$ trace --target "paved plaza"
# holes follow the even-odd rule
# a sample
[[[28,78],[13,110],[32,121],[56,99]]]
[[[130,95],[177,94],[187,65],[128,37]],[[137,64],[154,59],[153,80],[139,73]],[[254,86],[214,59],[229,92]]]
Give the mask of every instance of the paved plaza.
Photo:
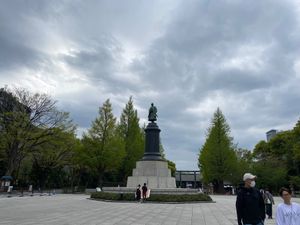
[[[36,196],[14,197],[8,198],[3,195],[0,199],[0,224],[13,225],[30,225],[34,224],[45,225],[123,225],[233,225],[237,225],[235,210],[235,196],[211,196],[216,203],[171,204],[108,202],[90,200],[88,195],[57,194],[52,196]],[[267,225],[276,224],[274,219],[265,221]],[[282,199],[275,197],[276,204],[272,212]],[[293,200],[300,203],[300,199]]]

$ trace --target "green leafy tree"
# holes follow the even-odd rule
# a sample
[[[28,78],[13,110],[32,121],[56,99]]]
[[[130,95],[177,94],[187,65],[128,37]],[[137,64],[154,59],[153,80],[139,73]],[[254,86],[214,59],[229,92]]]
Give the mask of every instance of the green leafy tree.
[[[105,172],[117,171],[120,167],[125,154],[124,149],[124,143],[122,138],[117,131],[116,120],[112,112],[112,106],[108,98],[104,103],[102,107],[99,108],[99,114],[97,118],[92,122],[92,125],[87,134],[84,134],[82,140],[83,146],[82,159],[85,163],[91,172],[98,177],[98,182],[99,186],[103,186],[103,177]]]
[[[268,142],[264,141],[260,141],[255,147],[253,151],[253,171],[259,178],[257,181],[257,185],[263,188],[267,187],[272,190],[277,191],[281,186],[288,185],[288,182],[295,183],[290,180],[297,181],[297,179],[291,179],[299,174],[297,159],[295,157],[295,148],[294,130],[289,130],[287,131],[283,131],[279,133]]]
[[[293,155],[294,167],[296,175],[300,176],[300,120],[298,120],[295,127],[294,127],[292,131],[293,135],[292,136],[293,140],[293,144],[292,151]],[[300,190],[300,183],[298,183],[296,182],[298,187],[299,187]],[[296,180],[295,178],[294,180]]]
[[[169,168],[171,172],[171,176],[174,177],[175,177],[176,169],[176,165],[173,161],[169,160],[167,160],[168,165],[168,169]]]
[[[164,148],[161,142],[161,139],[159,145],[159,150],[163,159],[167,161],[168,165],[168,167],[171,171],[171,176],[175,177],[176,169],[176,164],[172,161],[166,159],[165,152]]]
[[[229,135],[230,133],[230,128],[226,121],[226,120],[219,107],[214,114],[211,124],[210,128],[208,130],[207,138],[204,144],[201,149],[199,156],[198,163],[200,169],[203,175],[203,179],[205,183],[211,182],[214,187],[214,191],[220,193],[224,193],[224,180],[230,181],[234,172],[237,167],[237,160],[236,155],[233,148],[232,139]]]
[[[238,185],[242,182],[242,177],[244,173],[254,170],[252,168],[253,156],[251,151],[246,149],[238,148],[235,151],[237,158],[237,166],[235,171],[233,171],[231,179],[229,179],[233,182],[231,183],[237,186]]]
[[[135,168],[136,162],[141,159],[144,153],[144,131],[139,126],[139,118],[137,112],[134,108],[132,97],[130,97],[128,102],[123,110],[120,118],[119,131],[122,138],[125,144],[125,152],[126,154],[120,172],[121,176],[121,180],[125,183],[126,179],[131,173],[133,168]]]
[[[253,157],[257,160],[262,161],[260,160],[264,161],[268,159],[268,157],[270,157],[272,153],[271,154],[271,150],[269,144],[268,142],[267,144],[267,142],[263,140],[261,141],[257,144],[256,143],[255,147],[253,151]]]
[[[7,161],[5,151],[4,144],[3,146],[4,142],[4,141],[1,140],[3,137],[1,133],[1,130],[0,132],[0,172],[1,176],[3,174],[5,174],[7,166]]]
[[[59,129],[56,129],[54,134],[48,140],[48,141],[36,147],[36,148],[31,155],[33,163],[33,167],[31,175],[34,179],[39,187],[44,188],[47,182],[48,187],[62,186],[64,183],[63,179],[60,175],[64,174],[63,169],[71,164],[71,161],[77,141],[74,131],[66,132]]]
[[[59,111],[56,107],[56,101],[53,101],[48,95],[37,93],[33,94],[26,90],[22,89],[17,89],[13,92],[3,88],[0,91],[0,137],[1,141],[0,148],[1,148],[0,152],[4,152],[6,163],[5,175],[16,175],[23,159],[32,151],[43,144],[48,142],[49,138],[55,134],[56,129],[60,129],[64,131],[68,131],[73,130],[75,126],[73,125],[68,113]]]
[[[293,137],[293,132],[291,131],[284,131],[279,133],[268,142],[268,145],[270,149],[271,156],[275,157],[280,160],[284,160],[289,165],[293,165],[293,146],[294,142]]]
[[[254,162],[253,169],[255,175],[257,175],[259,179],[257,179],[257,186],[261,188],[268,188],[276,192],[280,189],[279,188],[288,184],[287,179],[287,170],[286,168],[281,161],[275,159],[271,160]]]
[[[299,190],[300,188],[300,177],[299,175],[297,176],[289,176],[289,186],[294,188],[295,190]]]
[[[85,147],[82,142],[82,140],[76,139],[76,142],[74,147],[73,150],[72,158],[71,158],[69,166],[66,168],[67,172],[68,179],[68,183],[71,188],[71,192],[75,192],[75,186],[79,187],[81,184],[82,179],[84,176],[84,174],[87,174],[89,166],[88,168],[86,161],[87,160],[82,160],[87,158],[85,150],[86,151]],[[86,186],[89,184],[85,184],[82,186]]]
[[[161,138],[159,141],[159,151],[163,159],[166,159],[165,155],[165,151],[163,146],[161,142]]]

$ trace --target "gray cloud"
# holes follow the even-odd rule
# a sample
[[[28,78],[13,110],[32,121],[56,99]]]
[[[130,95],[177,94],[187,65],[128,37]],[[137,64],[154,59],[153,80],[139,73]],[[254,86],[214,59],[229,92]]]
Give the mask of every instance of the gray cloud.
[[[269,86],[285,76],[292,73],[291,68],[298,51],[297,38],[298,25],[296,15],[292,8],[284,3],[261,2],[255,4],[248,2],[227,2],[220,4],[214,0],[207,3],[194,2],[185,4],[177,11],[179,15],[169,27],[165,35],[159,40],[153,43],[146,55],[145,62],[142,62],[146,74],[144,78],[150,78],[153,74],[161,76],[156,85],[177,85],[185,89],[185,85],[199,90],[215,88],[233,90],[231,84],[235,84],[245,90]],[[242,61],[237,65],[230,65],[230,61]],[[228,69],[221,66],[229,63]],[[141,70],[141,65],[133,65]],[[278,14],[282,15],[278,21],[277,17]],[[256,70],[248,67],[252,65]],[[268,7],[268,13],[264,12]],[[137,60],[137,64],[142,63]]]
[[[0,50],[1,48],[0,57],[0,70],[4,70],[4,71],[13,69],[17,68],[21,66],[27,67],[36,66],[42,58],[40,54],[40,53],[29,47],[23,45],[19,43],[15,43],[2,37],[1,38],[1,33],[0,35]]]
[[[122,109],[132,94],[142,123],[146,121],[147,111],[152,101],[157,105],[162,140],[168,158],[175,161],[178,169],[197,169],[197,154],[205,140],[206,131],[210,124],[210,120],[217,107],[221,108],[231,128],[234,141],[242,147],[251,149],[261,139],[265,139],[265,132],[272,128],[289,129],[298,121],[300,108],[296,103],[300,100],[300,93],[297,86],[300,80],[299,36],[300,32],[298,6],[292,1],[222,1],[143,1],[138,3],[134,1],[91,1],[32,1],[22,2],[6,1],[0,9],[0,86],[5,84],[24,86],[35,91],[46,91],[59,101],[59,106],[70,113],[79,127],[79,133],[87,129],[97,114],[98,108],[107,98],[111,99],[115,116],[119,117]]]
[[[187,148],[197,151],[196,140],[202,141],[208,122],[197,130],[190,129],[186,131],[185,126],[192,126],[198,120],[207,121],[207,115],[195,114],[187,119],[184,111],[177,110],[196,105],[200,102],[212,98],[212,91],[217,92],[220,97],[211,103],[215,106],[210,109],[210,118],[218,105],[222,108],[235,135],[235,141],[244,147],[251,148],[258,142],[257,138],[264,138],[264,133],[258,135],[253,130],[257,132],[265,132],[269,129],[280,124],[289,124],[288,120],[296,120],[299,113],[299,107],[293,103],[299,101],[299,94],[293,95],[287,90],[281,91],[279,87],[290,82],[295,75],[293,66],[298,57],[299,46],[297,40],[299,28],[298,18],[292,4],[288,4],[281,2],[261,2],[253,4],[253,2],[235,2],[229,1],[222,4],[213,0],[208,3],[190,2],[179,8],[176,16],[163,36],[155,42],[151,46],[145,53],[145,59],[135,61],[132,65],[132,69],[141,75],[156,90],[160,92],[163,97],[157,99],[166,114],[170,113],[169,117],[178,123],[177,130],[168,125],[167,130],[172,130],[172,140],[176,140],[180,143],[195,143]],[[172,98],[165,98],[170,90],[175,90]],[[193,137],[194,141],[189,140],[185,136]],[[169,144],[171,149],[176,148],[173,144]],[[175,113],[169,111],[174,108]]]

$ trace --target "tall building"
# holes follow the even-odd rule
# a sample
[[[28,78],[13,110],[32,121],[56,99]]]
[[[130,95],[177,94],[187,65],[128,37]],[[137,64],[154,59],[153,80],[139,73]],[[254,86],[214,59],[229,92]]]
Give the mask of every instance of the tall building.
[[[272,129],[267,132],[266,133],[267,142],[268,142],[275,136],[277,136],[275,135],[279,133],[278,130]]]

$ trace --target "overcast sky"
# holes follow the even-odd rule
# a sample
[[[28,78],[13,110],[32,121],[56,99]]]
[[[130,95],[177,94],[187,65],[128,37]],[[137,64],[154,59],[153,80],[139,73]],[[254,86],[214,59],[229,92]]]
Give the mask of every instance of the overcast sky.
[[[98,113],[98,108],[106,99],[110,98],[115,116],[119,118],[122,110],[131,95],[142,125],[147,122],[148,110],[152,101],[158,107],[158,124],[161,129],[161,137],[167,158],[175,162],[178,170],[197,170],[198,153],[206,138],[206,132],[214,113],[219,106],[231,128],[231,135],[239,147],[252,150],[256,143],[265,139],[265,133],[271,129],[287,130],[293,128],[299,118],[300,112],[300,5],[298,1],[286,1],[264,0],[260,1],[246,0],[211,1],[207,0],[173,0],[91,1],[60,1],[13,1],[1,1],[0,12],[0,87],[23,87],[35,92],[47,93],[57,100],[59,108],[64,111],[68,111],[78,127],[78,135],[89,128]]]

